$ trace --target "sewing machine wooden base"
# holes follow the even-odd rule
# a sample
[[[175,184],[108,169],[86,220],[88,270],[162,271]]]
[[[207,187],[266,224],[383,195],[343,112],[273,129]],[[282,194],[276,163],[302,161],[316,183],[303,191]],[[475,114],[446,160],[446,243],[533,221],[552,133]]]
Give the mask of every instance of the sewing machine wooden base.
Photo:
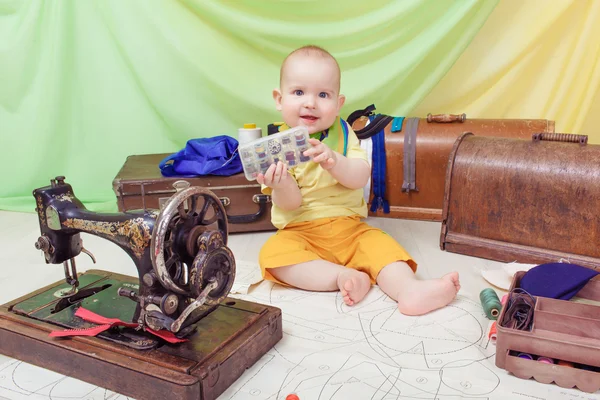
[[[53,284],[10,302],[0,307],[0,353],[138,399],[164,398],[209,400],[216,398],[230,386],[242,373],[275,345],[282,337],[281,311],[275,307],[229,298],[198,322],[196,331],[189,336],[189,341],[177,344],[163,344],[151,350],[138,350],[97,337],[52,338],[47,335],[52,331],[64,328],[38,319],[40,313],[46,313],[57,300],[53,293],[66,286],[64,281]],[[92,270],[80,275],[80,281],[84,283],[101,279],[132,285],[137,285],[137,278],[96,270]],[[48,299],[48,306],[33,309],[26,315],[17,314],[15,310],[22,309],[41,299]],[[128,314],[126,303],[134,310],[135,303],[129,299],[118,298],[119,308],[111,307],[121,315]],[[90,296],[80,305],[99,313],[93,306],[100,302]],[[79,305],[74,305],[58,313],[72,313]],[[116,315],[103,315],[111,318]]]

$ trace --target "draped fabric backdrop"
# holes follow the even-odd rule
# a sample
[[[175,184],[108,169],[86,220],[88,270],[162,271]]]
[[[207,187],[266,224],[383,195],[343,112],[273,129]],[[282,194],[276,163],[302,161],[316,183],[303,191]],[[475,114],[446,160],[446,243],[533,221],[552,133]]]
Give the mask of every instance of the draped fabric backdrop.
[[[465,112],[467,116],[483,118],[544,118],[556,120],[556,132],[587,134],[591,143],[600,144],[600,0],[502,0],[471,43],[452,68],[411,113],[425,116],[429,110],[441,110],[454,113]]]
[[[278,83],[280,62],[291,50],[307,43],[326,47],[337,58],[343,70],[342,90],[348,99],[341,116],[375,102],[379,112],[401,116],[423,116],[427,113],[466,113],[471,118],[555,118],[558,131],[588,134],[591,142],[600,143],[600,0],[425,0],[234,0],[226,1],[204,0],[0,0],[0,140],[5,169],[0,182],[0,209],[34,211],[32,190],[57,175],[65,175],[80,199],[92,210],[116,210],[112,181],[128,155],[178,151],[188,139],[223,134],[235,136],[241,124],[252,121],[265,128],[268,123],[279,120],[270,93]]]

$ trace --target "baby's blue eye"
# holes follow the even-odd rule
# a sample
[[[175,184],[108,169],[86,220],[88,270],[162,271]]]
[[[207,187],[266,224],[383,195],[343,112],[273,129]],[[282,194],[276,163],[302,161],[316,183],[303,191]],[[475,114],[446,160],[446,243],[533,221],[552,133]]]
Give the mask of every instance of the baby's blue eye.
[[[295,95],[300,96],[304,95],[303,94],[303,91],[301,90],[295,90]]]
[[[328,96],[328,94],[324,92],[320,92],[319,95],[320,98],[327,98]]]

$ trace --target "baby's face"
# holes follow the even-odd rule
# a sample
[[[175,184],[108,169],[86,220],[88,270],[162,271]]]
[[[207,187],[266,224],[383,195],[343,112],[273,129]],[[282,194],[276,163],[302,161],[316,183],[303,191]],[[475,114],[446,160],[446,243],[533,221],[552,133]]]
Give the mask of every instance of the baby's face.
[[[345,100],[344,96],[339,96],[339,88],[340,80],[339,71],[334,61],[325,57],[317,56],[297,55],[287,60],[283,71],[280,90],[275,90],[273,94],[277,108],[281,113],[284,121],[289,127],[305,126],[310,134],[322,131],[330,127],[334,122]]]

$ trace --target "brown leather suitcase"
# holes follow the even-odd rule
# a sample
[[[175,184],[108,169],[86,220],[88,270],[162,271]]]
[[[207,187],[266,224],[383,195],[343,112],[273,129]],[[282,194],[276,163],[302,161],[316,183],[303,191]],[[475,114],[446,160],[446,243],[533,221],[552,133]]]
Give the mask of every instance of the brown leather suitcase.
[[[563,260],[588,267],[600,268],[600,145],[587,145],[587,136],[563,134],[537,134],[528,140],[478,136],[467,133],[456,140],[448,161],[440,245],[443,250],[506,262],[541,263]]]
[[[459,115],[430,115],[426,118],[405,118],[403,122],[397,118],[387,116],[372,121],[371,134],[383,127],[385,136],[385,198],[389,204],[389,214],[380,208],[375,212],[370,211],[370,216],[441,221],[444,193],[444,183],[447,161],[454,142],[463,132],[471,132],[477,135],[522,138],[530,138],[532,133],[545,132],[554,132],[554,121],[549,120],[505,119],[467,119],[465,114]],[[369,126],[365,126],[369,119],[368,114],[374,112],[374,106],[354,113],[347,119],[360,139],[366,139]],[[372,181],[370,199],[371,205],[374,197]],[[413,144],[413,146],[404,146],[404,142]],[[380,127],[375,128],[378,122]]]
[[[226,210],[228,219],[229,233],[277,230],[271,223],[271,197],[261,193],[260,186],[256,181],[248,181],[242,173],[230,176],[202,176],[190,178],[164,177],[161,173],[158,165],[168,154],[130,155],[113,181],[113,189],[117,197],[118,209],[122,211],[137,209],[159,209],[177,190],[181,190],[189,186],[200,186],[209,189],[220,199]]]

